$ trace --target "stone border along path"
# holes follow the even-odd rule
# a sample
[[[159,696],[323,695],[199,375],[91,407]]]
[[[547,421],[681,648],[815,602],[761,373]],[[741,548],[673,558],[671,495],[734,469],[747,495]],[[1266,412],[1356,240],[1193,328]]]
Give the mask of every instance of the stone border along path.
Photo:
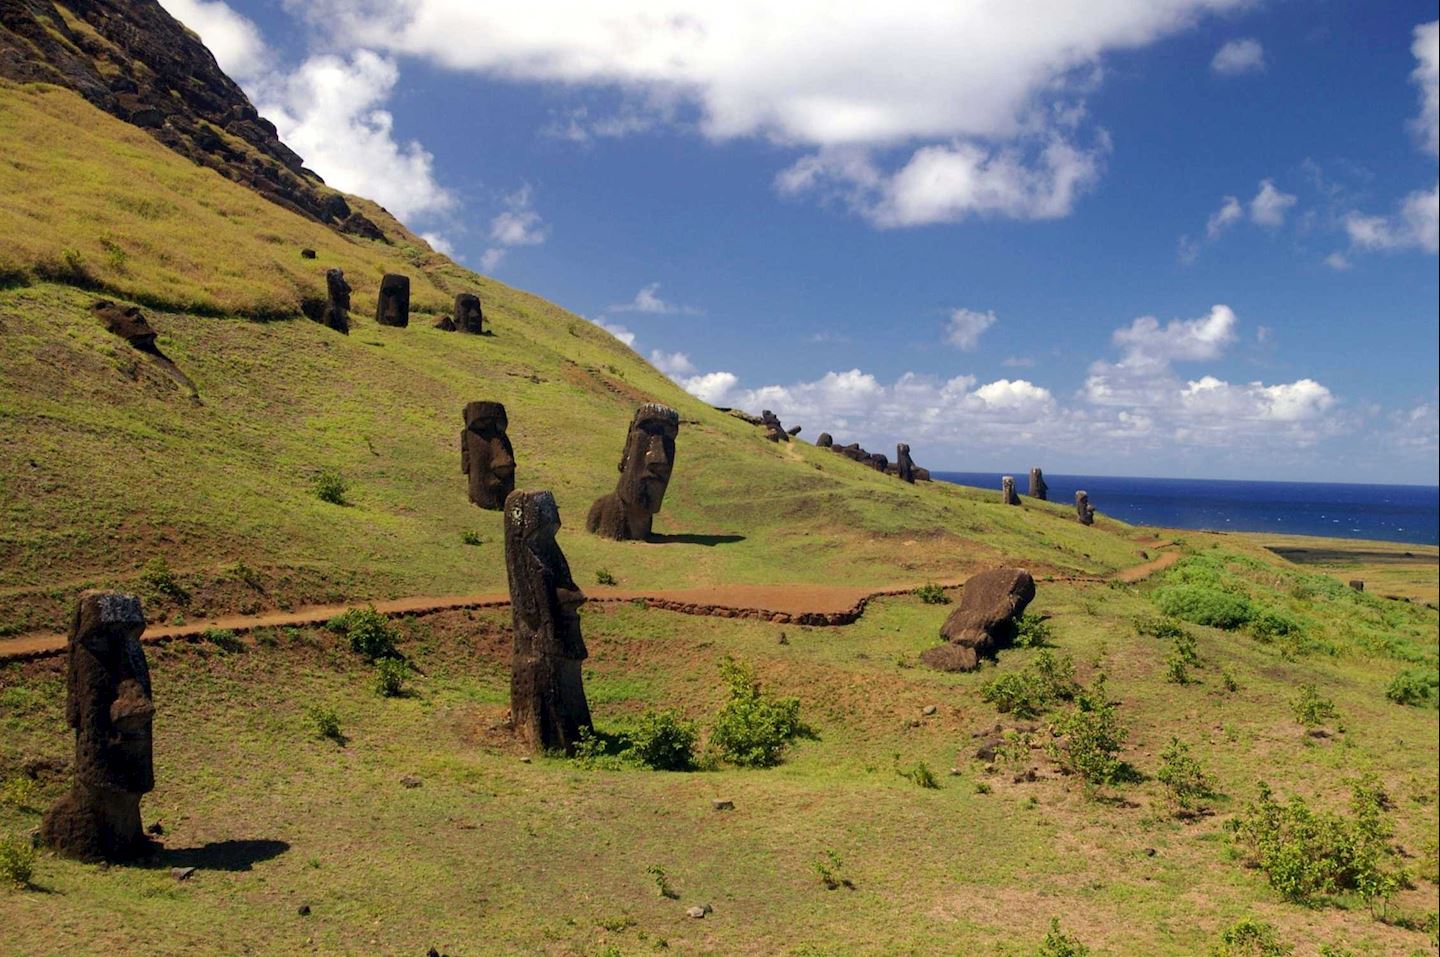
[[[591,603],[612,604],[643,601],[646,607],[693,615],[770,621],[774,623],[832,627],[848,625],[858,620],[871,600],[909,594],[918,586],[913,584],[868,591],[858,587],[814,585],[745,585],[650,591],[595,587],[588,592]],[[372,606],[386,616],[421,615],[446,611],[508,607],[508,592],[438,597],[418,596],[378,602],[304,607],[295,611],[226,616],[179,625],[148,627],[140,640],[147,645],[177,640],[196,640],[212,629],[244,634],[263,628],[321,625],[350,609]],[[64,653],[68,639],[66,635],[41,633],[0,640],[0,661],[36,660]],[[1038,579],[1038,583],[1074,583],[1137,582],[1177,562],[1184,553],[1170,550],[1147,562],[1121,570],[1111,576],[1054,576]],[[966,579],[936,583],[946,589],[962,587]]]

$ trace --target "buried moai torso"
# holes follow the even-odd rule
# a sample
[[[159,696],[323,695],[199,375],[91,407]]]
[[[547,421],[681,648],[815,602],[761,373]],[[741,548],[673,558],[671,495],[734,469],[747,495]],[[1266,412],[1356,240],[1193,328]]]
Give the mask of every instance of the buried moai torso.
[[[80,596],[72,622],[68,646],[66,716],[75,736],[75,777],[72,789],[45,813],[40,831],[42,842],[64,855],[87,860],[122,860],[136,856],[150,846],[142,831],[139,807],[142,795],[153,790],[152,725],[154,710],[148,666],[139,638],[145,626],[139,598],[115,592],[87,591]]]
[[[1091,505],[1088,497],[1088,493],[1082,490],[1077,490],[1075,497],[1075,504],[1078,521],[1084,525],[1092,525],[1094,520],[1094,509]]]
[[[507,434],[508,420],[504,406],[499,402],[478,401],[468,403],[463,410],[464,428],[461,433],[460,444],[462,472],[468,476],[468,495],[470,502],[482,508],[499,511],[515,485],[515,461],[512,447]]]
[[[642,406],[637,410],[630,426],[619,466],[620,476],[616,491],[596,500],[587,514],[586,530],[604,537],[619,540],[645,540],[651,533],[653,516],[660,511],[673,467],[679,423],[678,411],[665,406],[651,403]]]
[[[1047,500],[1048,492],[1048,486],[1043,477],[1043,471],[1039,468],[1031,468],[1029,475],[1029,482],[1028,495],[1033,498],[1043,501]]]
[[[915,480],[915,467],[910,455],[910,447],[904,443],[897,444],[896,473],[901,480],[912,484]]]
[[[827,432],[823,432],[818,435],[815,443],[818,448],[832,448],[834,444],[832,436]]]
[[[327,294],[326,306],[322,316],[322,323],[339,332],[349,334],[349,317],[351,288],[346,281],[342,269],[332,268],[326,272]]]
[[[376,322],[381,325],[401,327],[408,327],[410,299],[410,281],[407,276],[387,273],[382,277],[377,298]]]
[[[1005,505],[1019,505],[1020,501],[1015,486],[1015,481],[1013,476],[1004,476],[1002,479],[1002,499]]]
[[[456,296],[453,313],[453,323],[455,331],[478,335],[484,334],[483,328],[484,318],[479,297],[470,293],[462,293]]]
[[[512,663],[511,718],[515,731],[531,748],[573,750],[582,729],[592,726],[583,686],[581,663],[588,655],[581,633],[578,608],[586,599],[574,581],[566,559],[554,537],[561,523],[553,496],[549,491],[513,491],[504,502],[505,554],[511,600],[514,637]]]

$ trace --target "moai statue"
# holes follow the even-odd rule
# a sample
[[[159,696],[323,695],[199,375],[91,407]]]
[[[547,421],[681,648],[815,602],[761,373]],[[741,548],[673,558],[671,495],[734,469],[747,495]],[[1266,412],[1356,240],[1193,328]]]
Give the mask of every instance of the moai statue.
[[[332,268],[326,271],[327,295],[326,307],[322,315],[322,323],[333,330],[346,334],[349,332],[349,317],[351,288],[346,281],[342,269]]]
[[[839,448],[839,452],[852,460],[866,464],[869,464],[870,454],[860,447],[858,443],[852,443],[842,448]]]
[[[802,426],[794,426],[786,430],[786,435],[792,438],[796,437],[802,432],[803,428]]]
[[[1047,500],[1048,490],[1048,486],[1043,477],[1042,469],[1037,467],[1030,470],[1028,495],[1033,498],[1043,501]]]
[[[910,447],[904,443],[897,444],[896,473],[901,480],[913,484],[915,480],[915,467],[910,455]]]
[[[765,438],[773,442],[788,442],[790,438],[777,416],[770,410],[763,410],[761,414],[761,425],[765,432]]]
[[[1017,620],[1036,595],[1034,579],[1026,569],[998,568],[974,575],[966,582],[959,605],[947,618],[939,632],[946,643],[926,650],[919,656],[924,664],[942,671],[971,671],[978,668],[982,657],[991,655],[1014,640]]]
[[[927,468],[917,466],[915,469],[915,479],[919,482],[930,482],[932,479],[930,472]]]
[[[152,725],[154,710],[148,666],[139,639],[146,625],[138,597],[109,591],[86,591],[79,597],[70,628],[67,655],[66,719],[75,732],[75,776],[72,789],[45,812],[40,829],[41,842],[63,855],[84,860],[120,861],[142,856],[151,846],[143,831],[140,814],[141,796],[153,790]]]
[[[1088,493],[1083,490],[1077,490],[1075,497],[1075,504],[1078,521],[1083,525],[1092,525],[1094,520],[1094,509],[1089,502]]]
[[[456,331],[478,335],[482,335],[484,331],[484,318],[479,297],[470,293],[461,293],[455,297],[453,323]]]
[[[378,324],[387,326],[406,327],[409,321],[410,281],[407,276],[387,273],[382,277],[377,298],[376,320]]]
[[[583,729],[593,726],[584,690],[581,663],[587,656],[577,609],[587,600],[573,579],[565,557],[555,538],[561,524],[555,500],[549,491],[511,491],[504,503],[505,549],[514,635],[511,694],[511,723],[518,736],[532,749],[573,751]]]
[[[462,473],[468,475],[468,499],[478,507],[499,511],[515,485],[515,461],[511,444],[507,434],[508,420],[504,406],[499,402],[476,401],[468,403],[463,410],[464,428],[461,433],[460,444]]]
[[[1358,592],[1364,592],[1365,588],[1365,581],[1362,579],[1353,579],[1348,582],[1350,588]]]
[[[882,473],[888,470],[889,464],[888,458],[881,453],[872,453],[868,455],[868,460],[867,464],[872,468]]]
[[[816,446],[820,448],[833,448],[834,445],[833,438],[828,432],[822,432],[817,437],[816,442]]]
[[[1015,486],[1015,481],[1013,476],[1004,476],[1002,479],[1002,495],[1004,504],[1009,505],[1021,505]]]
[[[654,514],[659,513],[672,470],[675,454],[675,441],[679,426],[679,414],[672,408],[648,402],[637,410],[630,426],[619,466],[620,476],[616,491],[595,500],[587,516],[586,527],[588,531],[613,540],[645,540],[650,536]]]

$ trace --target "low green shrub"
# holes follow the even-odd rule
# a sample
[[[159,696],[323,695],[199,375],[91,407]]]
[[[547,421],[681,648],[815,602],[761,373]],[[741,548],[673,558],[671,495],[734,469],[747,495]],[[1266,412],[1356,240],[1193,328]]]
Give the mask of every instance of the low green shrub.
[[[843,861],[839,854],[832,849],[826,849],[821,857],[812,862],[812,868],[816,873],[822,885],[828,890],[833,890],[843,887],[854,887],[853,883],[843,875],[844,867]]]
[[[469,546],[479,546],[484,544],[484,539],[477,531],[471,530],[466,530],[461,533],[461,538],[462,544]]]
[[[309,706],[305,713],[314,733],[317,737],[332,740],[338,743],[343,743],[344,737],[341,731],[339,716],[333,708],[316,706]]]
[[[1134,620],[1133,625],[1137,635],[1165,641],[1172,641],[1184,634],[1188,634],[1180,622],[1173,618],[1161,616],[1143,616]]]
[[[187,604],[190,595],[179,583],[174,573],[163,556],[156,556],[148,560],[142,568],[139,578],[141,586],[153,597],[167,597],[181,604]]]
[[[394,645],[400,634],[388,617],[377,611],[372,605],[364,608],[352,608],[327,623],[328,629],[346,636],[353,651],[372,661],[383,658],[397,658],[401,656]]]
[[[723,760],[745,767],[769,767],[778,763],[785,748],[793,739],[810,733],[799,717],[800,703],[797,698],[779,698],[764,692],[750,665],[728,656],[720,662],[721,675],[729,688],[729,698],[716,717],[709,742]]]
[[[940,785],[934,773],[923,760],[919,760],[912,767],[901,769],[897,767],[897,774],[922,788],[929,789],[939,789]]]
[[[697,724],[685,720],[674,710],[659,712],[651,710],[642,715],[636,728],[628,735],[629,743],[628,753],[645,766],[656,770],[675,771],[689,771],[695,768],[695,748],[698,738]]]
[[[402,658],[382,657],[375,660],[375,686],[377,694],[383,697],[399,697],[403,692],[405,682],[411,670],[408,662]]]
[[[951,601],[941,586],[932,582],[914,588],[913,594],[923,603],[937,605],[947,604]]]
[[[1021,648],[1042,648],[1051,644],[1053,639],[1053,630],[1047,621],[1040,616],[1026,613],[1021,615],[1015,623],[1014,645]]]
[[[1291,702],[1291,708],[1298,722],[1308,728],[1316,728],[1338,719],[1338,712],[1332,700],[1322,697],[1312,682],[1301,686],[1300,694]]]
[[[1237,629],[1249,623],[1255,614],[1254,606],[1247,597],[1204,584],[1177,584],[1161,587],[1154,595],[1155,604],[1166,615],[1196,624],[1230,630]]]
[[[1201,809],[1206,798],[1213,795],[1213,781],[1191,755],[1188,746],[1174,736],[1161,754],[1161,765],[1155,777],[1165,788],[1168,802],[1177,813],[1190,813]]]
[[[602,568],[595,571],[596,584],[604,586],[613,586],[619,584],[616,578],[608,569]]]
[[[331,469],[322,469],[313,479],[313,489],[316,495],[321,501],[339,506],[344,506],[349,504],[347,496],[350,489],[350,483],[338,471]]]
[[[1386,687],[1385,694],[1386,698],[1397,704],[1414,707],[1421,707],[1429,704],[1436,696],[1436,689],[1440,679],[1434,670],[1406,669],[1396,674]]]
[[[1031,663],[1020,671],[1003,674],[986,683],[981,689],[982,699],[993,704],[1002,713],[1010,713],[1020,718],[1032,718],[1044,713],[1060,701],[1073,699],[1078,688],[1074,678],[1073,660],[1066,654],[1057,656],[1047,649],[1042,649]]]
[[[1051,744],[1051,754],[1062,766],[1079,775],[1090,789],[1118,782],[1126,765],[1118,757],[1128,733],[1118,715],[1118,705],[1109,698],[1103,673],[1075,695],[1075,707],[1055,724],[1055,728],[1064,738],[1063,746]]]
[[[1303,628],[1299,621],[1287,614],[1269,609],[1256,612],[1249,624],[1249,631],[1253,638],[1264,643],[1270,643],[1278,639],[1294,638],[1303,634]]]
[[[201,640],[216,647],[222,651],[229,653],[244,651],[245,643],[231,630],[211,627],[205,630],[201,636]]]
[[[1220,941],[1211,950],[1212,957],[1287,957],[1294,952],[1292,948],[1279,942],[1272,925],[1252,918],[1245,918],[1223,932]]]
[[[18,811],[36,813],[42,810],[38,784],[34,778],[22,773],[8,778],[0,788],[0,802]]]
[[[1082,943],[1078,938],[1063,932],[1058,918],[1052,918],[1049,930],[1035,953],[1035,957],[1084,957],[1090,953],[1090,948]]]
[[[0,840],[0,879],[19,888],[29,887],[34,875],[37,853],[30,841],[24,838],[7,836]]]

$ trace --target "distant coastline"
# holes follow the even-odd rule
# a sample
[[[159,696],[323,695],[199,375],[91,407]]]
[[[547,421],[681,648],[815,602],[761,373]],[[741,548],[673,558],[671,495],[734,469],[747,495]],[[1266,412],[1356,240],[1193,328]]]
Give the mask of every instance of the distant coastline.
[[[1440,544],[1440,487],[1430,486],[1152,478],[1053,474],[1045,473],[1051,502],[1072,503],[1076,489],[1086,489],[1094,506],[1102,513],[1130,523],[1201,530],[1261,532],[1399,542],[1428,545]],[[1002,473],[934,471],[935,480],[994,490],[998,499]],[[1025,489],[1028,468],[1012,472],[1022,493]]]

